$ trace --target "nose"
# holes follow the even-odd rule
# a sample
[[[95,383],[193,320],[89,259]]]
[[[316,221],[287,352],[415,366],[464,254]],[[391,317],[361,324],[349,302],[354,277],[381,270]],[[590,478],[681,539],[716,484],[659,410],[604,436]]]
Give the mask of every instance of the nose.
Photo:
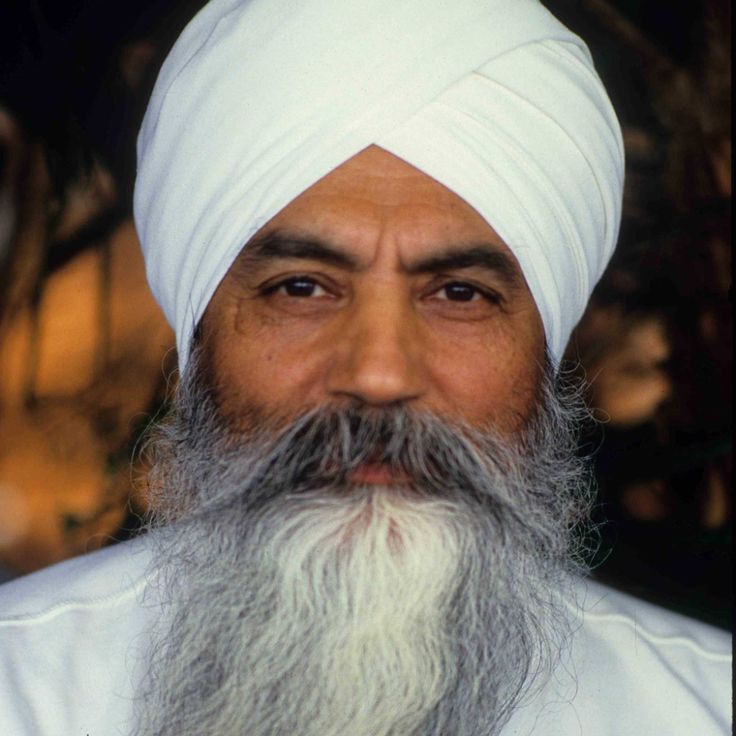
[[[424,360],[411,307],[394,298],[377,299],[375,298],[354,306],[346,316],[340,334],[332,352],[333,359],[328,370],[327,389],[331,397],[348,398],[366,405],[384,406],[410,402],[421,398],[426,392]]]

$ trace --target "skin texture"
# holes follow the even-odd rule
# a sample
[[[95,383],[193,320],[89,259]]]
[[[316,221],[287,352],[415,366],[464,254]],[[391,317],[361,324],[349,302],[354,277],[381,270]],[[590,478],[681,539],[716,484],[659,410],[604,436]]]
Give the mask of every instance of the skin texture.
[[[245,426],[259,416],[293,417],[298,411],[318,405],[406,406],[482,426],[492,425],[508,436],[520,430],[533,413],[543,372],[544,334],[539,314],[514,256],[493,229],[466,202],[434,180],[380,148],[372,145],[331,172],[286,206],[254,236],[221,283],[207,309],[202,324],[205,369],[215,389],[218,406],[233,425]]]

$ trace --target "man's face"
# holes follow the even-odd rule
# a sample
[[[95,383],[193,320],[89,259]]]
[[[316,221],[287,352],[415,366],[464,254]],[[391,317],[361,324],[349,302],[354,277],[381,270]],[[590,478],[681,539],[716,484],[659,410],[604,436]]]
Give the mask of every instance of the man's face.
[[[203,332],[207,372],[217,391],[218,406],[234,426],[254,413],[289,417],[306,408],[323,405],[376,407],[407,406],[513,435],[531,417],[543,372],[544,336],[539,314],[514,256],[493,229],[466,202],[434,180],[380,148],[370,147],[337,168],[286,206],[254,236],[221,283],[204,315]]]

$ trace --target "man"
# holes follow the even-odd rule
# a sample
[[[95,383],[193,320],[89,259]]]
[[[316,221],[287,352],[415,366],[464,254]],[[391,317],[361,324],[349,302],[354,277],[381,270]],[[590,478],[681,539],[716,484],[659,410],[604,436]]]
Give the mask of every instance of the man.
[[[559,356],[614,245],[619,223],[623,160],[618,126],[584,45],[533,0],[302,2],[214,0],[186,28],[161,71],[139,139],[136,217],[153,289],[176,331],[182,377],[172,412],[151,438],[153,530],[137,540],[18,581],[4,590],[2,628],[5,732],[25,734],[272,734],[379,736],[442,734],[719,734],[728,732],[729,645],[723,634],[580,580],[587,498],[586,470],[574,457],[578,401],[560,387]]]

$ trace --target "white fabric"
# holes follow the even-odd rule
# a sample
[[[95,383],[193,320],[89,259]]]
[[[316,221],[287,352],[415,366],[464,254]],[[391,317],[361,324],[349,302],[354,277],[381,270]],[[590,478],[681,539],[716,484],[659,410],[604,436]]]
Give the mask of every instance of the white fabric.
[[[383,147],[436,179],[471,204],[506,242],[518,260],[540,312],[552,357],[558,360],[615,245],[619,226],[623,176],[623,147],[618,123],[584,43],[533,0],[213,0],[189,24],[162,67],[139,135],[135,214],[151,287],[176,332],[180,366],[184,368],[193,331],[221,279],[247,240],[292,199],[341,163],[373,143]]]
[[[0,586],[0,734],[11,736],[116,736],[130,734],[135,711],[134,692],[150,642],[145,630],[161,616],[154,585],[145,572],[151,558],[151,542],[143,538],[61,564]],[[579,596],[584,604],[571,651],[548,688],[513,715],[502,736],[721,736],[730,733],[731,695],[731,638],[725,633],[636,600],[593,583],[581,583]]]

